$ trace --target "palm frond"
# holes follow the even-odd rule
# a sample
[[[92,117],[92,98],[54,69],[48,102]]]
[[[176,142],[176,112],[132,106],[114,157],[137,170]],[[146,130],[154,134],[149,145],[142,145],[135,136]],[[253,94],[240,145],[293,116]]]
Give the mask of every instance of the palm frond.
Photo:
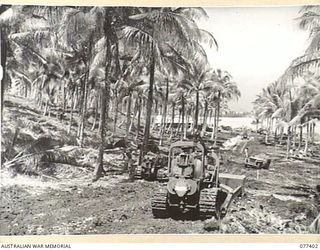
[[[204,9],[200,7],[180,7],[173,10],[173,11],[177,13],[181,13],[189,17],[190,18],[198,19],[198,20],[202,18],[206,19],[210,18],[209,17]]]
[[[217,41],[213,35],[209,32],[205,30],[201,29],[199,29],[201,35],[200,40],[201,38],[201,42],[208,44],[209,44],[210,47],[214,46],[212,45],[214,44],[216,48],[217,51],[219,47],[219,46]]]
[[[317,52],[311,53],[310,53],[297,58],[294,60],[292,62],[288,68],[282,76],[281,76],[279,81],[284,82],[291,80],[299,76],[301,76],[306,72],[314,70],[320,66],[320,51]]]
[[[126,26],[122,29],[123,33],[123,38],[130,44],[136,44],[134,43],[141,44],[148,44],[155,43],[157,42],[153,39],[152,35],[145,31],[141,29],[134,27],[130,26]]]

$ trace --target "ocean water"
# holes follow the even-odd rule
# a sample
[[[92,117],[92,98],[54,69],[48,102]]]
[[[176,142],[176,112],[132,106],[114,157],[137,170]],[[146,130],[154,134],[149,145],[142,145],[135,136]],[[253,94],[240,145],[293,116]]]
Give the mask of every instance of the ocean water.
[[[232,128],[245,128],[254,129],[256,128],[256,124],[251,123],[255,120],[251,117],[221,117],[219,121],[219,125],[228,126],[229,126]],[[209,126],[211,124],[213,124],[213,122],[209,122]]]
[[[251,123],[255,120],[251,117],[221,117],[219,123],[219,125],[229,126],[233,128],[233,129],[238,128],[247,128],[255,130],[256,128],[256,124]],[[320,142],[320,122],[319,119],[316,123],[315,130],[315,140],[316,142]],[[259,129],[261,126],[261,124],[259,124]],[[306,133],[304,130],[304,134]]]
[[[252,124],[253,118],[251,117],[220,117],[219,121],[219,125],[228,126],[232,127],[233,128],[243,128],[245,127],[254,129],[257,126],[254,124]],[[160,124],[161,122],[161,116],[158,116],[154,117],[156,123]],[[212,120],[208,120],[208,124],[209,126],[213,126],[213,118]],[[175,124],[179,122],[179,117],[175,117],[174,120]],[[202,117],[199,117],[199,124],[201,124],[203,119]],[[171,121],[171,117],[167,117],[167,122],[170,123]],[[193,122],[193,118],[189,117],[189,122]]]
[[[219,125],[229,126],[233,128],[247,128],[254,129],[256,128],[256,124],[251,123],[255,120],[251,117],[221,117],[219,123]],[[319,119],[316,123],[315,130],[316,133],[320,135],[320,123]],[[259,124],[259,127],[261,127],[261,124]]]
[[[234,129],[239,128],[246,128],[255,130],[256,128],[256,124],[253,124],[254,118],[252,117],[220,117],[219,122],[219,126],[229,126]],[[320,141],[320,121],[317,121],[316,124],[315,129],[316,137],[315,137],[317,141]],[[161,116],[156,116],[156,120],[159,124],[161,121]],[[213,119],[208,121],[208,126],[213,126]],[[178,117],[174,117],[176,118],[174,120],[177,124],[179,121]],[[199,118],[200,124],[202,123],[202,117]],[[189,118],[189,121],[192,122],[192,118]],[[167,121],[168,122],[170,122],[170,116]],[[259,127],[261,127],[261,124],[259,124]]]

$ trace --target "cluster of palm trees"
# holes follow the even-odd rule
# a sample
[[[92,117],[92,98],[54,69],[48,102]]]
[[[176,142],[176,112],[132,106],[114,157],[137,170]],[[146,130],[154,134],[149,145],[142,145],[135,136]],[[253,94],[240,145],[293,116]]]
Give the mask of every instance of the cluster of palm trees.
[[[267,124],[267,128],[266,141],[269,135],[274,132],[274,137],[280,136],[282,139],[284,132],[287,136],[287,158],[291,150],[300,150],[304,143],[304,153],[307,154],[309,142],[314,141],[314,136],[316,120],[320,118],[320,82],[319,67],[320,59],[319,55],[320,49],[320,6],[309,6],[301,8],[300,12],[301,16],[298,18],[300,27],[310,32],[310,44],[304,55],[294,60],[279,80],[270,84],[259,94],[254,102],[254,111],[257,121],[264,122]]]
[[[101,141],[98,160],[99,165],[94,176],[99,177],[103,168],[102,163],[106,129],[116,132],[119,121],[119,114],[125,113],[126,132],[129,137],[135,127],[135,135],[138,139],[141,123],[141,117],[145,117],[144,126],[143,147],[147,146],[151,132],[152,117],[156,114],[161,114],[162,120],[159,133],[162,141],[164,134],[169,131],[173,134],[172,124],[177,113],[181,119],[181,136],[186,136],[186,119],[192,115],[194,130],[198,130],[200,122],[205,123],[201,130],[205,130],[208,118],[215,116],[215,131],[211,137],[217,136],[219,115],[230,98],[239,97],[240,93],[230,74],[222,70],[213,70],[208,63],[206,53],[202,46],[205,43],[217,48],[217,43],[212,34],[198,27],[196,20],[209,17],[202,8],[149,8],[127,7],[76,7],[68,6],[62,7],[44,6],[0,6],[1,40],[1,64],[4,70],[4,76],[2,80],[3,93],[9,90],[28,98],[33,98],[44,111],[44,115],[50,115],[50,110],[55,109],[61,117],[67,117],[70,121],[69,132],[72,132],[74,120],[78,120],[77,135],[82,146],[85,129],[89,129],[89,117],[92,123],[91,130],[98,128]],[[113,127],[107,127],[106,119],[113,118]],[[166,127],[171,109],[171,128]],[[202,111],[203,120],[199,120]]]

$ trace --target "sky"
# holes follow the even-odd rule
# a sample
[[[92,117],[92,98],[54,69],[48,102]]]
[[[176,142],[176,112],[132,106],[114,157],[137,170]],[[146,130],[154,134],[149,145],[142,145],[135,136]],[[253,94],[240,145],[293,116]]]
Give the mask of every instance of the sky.
[[[218,50],[205,46],[211,66],[215,69],[219,68],[227,71],[233,76],[233,80],[237,83],[241,93],[241,98],[237,101],[233,101],[229,103],[230,109],[238,112],[251,111],[253,107],[252,102],[260,91],[270,83],[276,81],[288,67],[293,59],[303,54],[308,44],[308,32],[299,29],[297,19],[300,7],[257,7],[221,8],[205,8],[209,16],[208,20],[199,22],[199,27],[208,30],[213,34],[217,41],[219,46]]]

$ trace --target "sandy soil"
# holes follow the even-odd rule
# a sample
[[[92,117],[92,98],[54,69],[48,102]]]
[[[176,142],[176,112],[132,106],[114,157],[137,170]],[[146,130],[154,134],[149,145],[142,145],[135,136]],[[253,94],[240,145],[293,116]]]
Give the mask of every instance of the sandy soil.
[[[219,222],[212,219],[204,221],[194,220],[154,219],[151,212],[151,197],[154,191],[159,188],[159,182],[137,181],[130,181],[128,175],[122,172],[125,163],[120,153],[111,153],[106,155],[107,175],[95,183],[91,183],[91,169],[85,169],[69,165],[57,164],[53,173],[49,176],[36,177],[14,174],[6,169],[2,168],[0,174],[0,186],[1,190],[0,203],[0,235],[12,235],[83,234],[116,234],[121,233],[142,234],[222,233],[308,233],[308,227],[320,211],[319,200],[319,191],[316,186],[320,184],[320,163],[284,159],[284,149],[272,146],[267,146],[254,142],[252,146],[255,154],[266,152],[272,160],[270,170],[257,170],[243,167],[244,155],[237,152],[223,152],[224,163],[221,167],[221,172],[246,175],[245,196],[234,200],[225,218]],[[6,114],[5,124],[7,129],[14,116],[19,116],[17,107],[12,107]],[[58,133],[63,124],[58,126],[58,121],[53,119],[49,122],[52,129],[51,133]],[[30,112],[24,116],[30,120],[28,115],[33,116]],[[49,128],[43,125],[42,129]]]

